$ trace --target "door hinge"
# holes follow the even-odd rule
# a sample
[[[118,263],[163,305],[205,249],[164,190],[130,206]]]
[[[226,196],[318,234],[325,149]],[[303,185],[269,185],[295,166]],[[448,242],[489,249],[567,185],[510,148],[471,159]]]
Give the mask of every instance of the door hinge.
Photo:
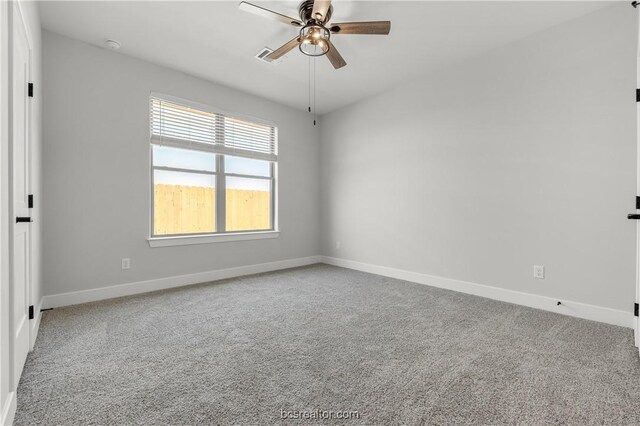
[[[30,208],[30,209],[34,207],[33,196],[33,194],[29,194],[28,197],[28,208]],[[638,208],[637,206],[636,208]]]
[[[640,316],[639,315],[640,304],[636,303],[634,305],[634,316],[636,317]]]
[[[636,89],[636,102],[640,102],[640,89]]]
[[[29,307],[29,320],[34,319],[34,307],[35,306],[31,305]]]
[[[33,92],[34,86],[33,88],[33,83],[28,83],[28,95],[29,97],[33,97]]]

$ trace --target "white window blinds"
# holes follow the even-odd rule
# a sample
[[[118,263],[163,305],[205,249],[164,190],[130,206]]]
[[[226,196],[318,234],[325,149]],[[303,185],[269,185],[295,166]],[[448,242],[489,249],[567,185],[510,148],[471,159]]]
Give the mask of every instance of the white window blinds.
[[[256,123],[202,110],[177,101],[164,99],[153,95],[150,98],[150,128],[152,143],[182,147],[187,146],[196,149],[239,156],[276,161],[277,157],[276,137],[277,129],[273,126]]]

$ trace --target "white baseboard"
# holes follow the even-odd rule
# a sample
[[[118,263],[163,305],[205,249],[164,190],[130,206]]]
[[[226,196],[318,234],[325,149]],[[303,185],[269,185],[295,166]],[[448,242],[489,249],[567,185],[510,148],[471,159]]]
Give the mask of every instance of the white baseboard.
[[[90,302],[143,293],[230,278],[279,270],[320,263],[320,256],[310,256],[267,263],[257,264],[198,273],[162,278],[92,289],[44,296],[44,308],[54,308]]]
[[[511,303],[544,310],[566,315],[615,325],[624,327],[633,328],[634,318],[632,312],[623,311],[576,302],[521,292],[479,284],[387,267],[375,265],[344,259],[325,256],[321,256],[322,262],[328,264],[403,280],[474,295]],[[560,300],[561,306],[556,304]]]
[[[559,299],[479,284],[393,268],[326,256],[312,256],[306,257],[191,274],[169,277],[80,291],[44,296],[42,306],[46,309],[96,301],[189,285],[254,274],[308,265],[321,262],[328,264],[446,289],[558,313],[571,316],[625,327],[633,328],[634,316],[629,312],[565,300],[561,300],[562,305],[556,305]]]
[[[29,335],[30,337],[30,346],[29,350],[32,351],[34,348],[35,343],[39,329],[40,324],[42,316],[41,310],[43,307],[44,298],[41,298],[39,302],[35,307],[34,318],[30,323],[30,327],[31,327]]]
[[[17,405],[16,396],[16,391],[9,393],[2,407],[0,407],[2,410],[0,414],[0,426],[11,426],[13,422],[16,410]]]

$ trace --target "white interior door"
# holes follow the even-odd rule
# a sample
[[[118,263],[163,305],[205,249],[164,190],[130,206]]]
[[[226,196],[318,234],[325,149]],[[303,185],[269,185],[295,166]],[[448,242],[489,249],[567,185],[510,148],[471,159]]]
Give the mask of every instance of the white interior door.
[[[11,111],[12,109],[11,127],[10,154],[12,185],[11,183],[12,221],[13,238],[10,244],[11,260],[12,318],[14,345],[13,358],[15,385],[19,381],[29,348],[29,303],[30,227],[29,222],[18,221],[29,217],[28,197],[29,193],[29,114],[28,92],[30,55],[29,44],[23,20],[17,7],[13,7],[12,22]]]

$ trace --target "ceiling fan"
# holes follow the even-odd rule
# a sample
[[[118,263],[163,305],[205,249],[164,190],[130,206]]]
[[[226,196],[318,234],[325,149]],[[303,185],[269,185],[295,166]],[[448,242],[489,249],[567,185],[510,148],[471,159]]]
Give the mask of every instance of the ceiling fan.
[[[360,34],[369,35],[389,35],[391,25],[390,21],[353,22],[339,23],[328,23],[333,11],[331,0],[303,0],[298,7],[300,19],[293,18],[248,2],[242,1],[238,7],[243,10],[290,25],[301,28],[297,36],[266,56],[265,59],[272,61],[280,58],[297,46],[302,53],[309,56],[319,56],[326,55],[336,70],[344,66],[346,62],[330,40],[331,34],[340,35]]]

